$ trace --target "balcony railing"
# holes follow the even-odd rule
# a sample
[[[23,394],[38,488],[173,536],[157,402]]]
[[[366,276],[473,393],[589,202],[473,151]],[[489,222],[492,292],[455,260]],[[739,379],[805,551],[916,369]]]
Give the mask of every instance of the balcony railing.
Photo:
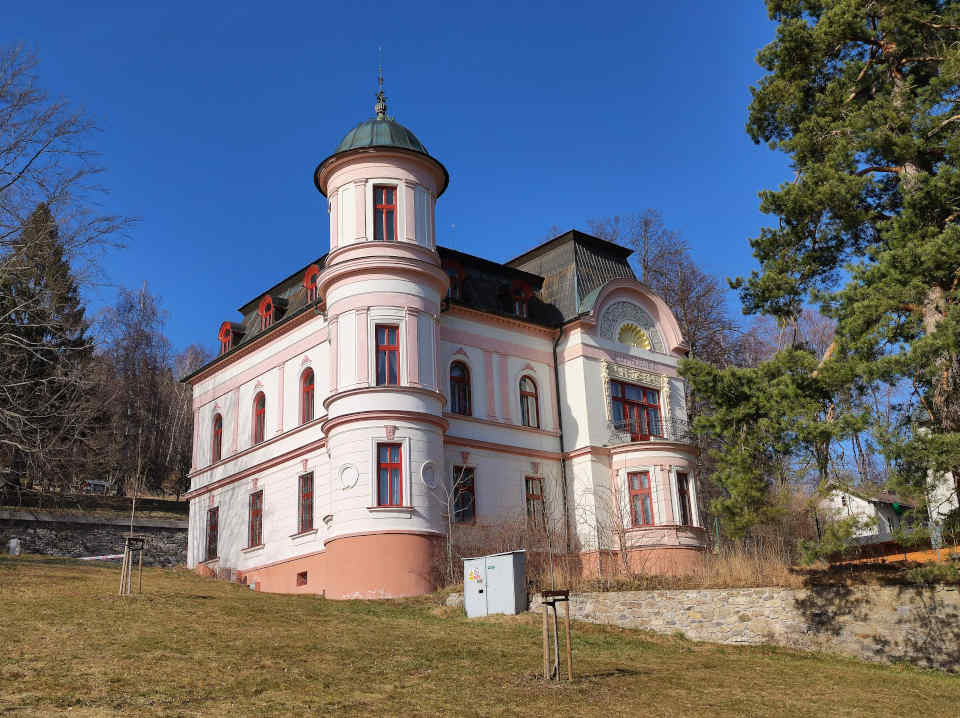
[[[624,420],[612,422],[613,435],[610,443],[624,443],[651,440],[664,440],[685,443],[693,443],[694,439],[692,428],[685,419],[672,419],[665,421],[659,419],[650,423],[649,427],[638,421]]]

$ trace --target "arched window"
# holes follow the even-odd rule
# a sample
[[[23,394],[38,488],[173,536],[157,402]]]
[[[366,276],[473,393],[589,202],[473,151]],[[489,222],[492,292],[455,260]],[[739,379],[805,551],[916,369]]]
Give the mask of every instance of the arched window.
[[[303,372],[301,376],[301,423],[306,423],[313,420],[314,416],[314,373],[312,369],[308,367]]]
[[[312,264],[307,269],[304,274],[303,284],[307,292],[307,298],[309,302],[315,302],[319,297],[317,281],[320,271],[318,264]]]
[[[260,329],[262,330],[267,328],[273,324],[274,320],[274,304],[273,300],[269,295],[265,295],[262,299],[258,307],[258,314],[260,317]]]
[[[529,376],[525,376],[520,379],[519,386],[520,393],[521,415],[522,424],[529,427],[540,428],[537,388],[535,382]]]
[[[211,463],[215,463],[221,460],[222,456],[222,415],[218,412],[214,417],[213,423],[212,446],[212,456]]]
[[[468,367],[462,362],[457,361],[452,364],[450,370],[450,398],[451,412],[457,414],[471,416],[471,398],[470,375]]]
[[[261,391],[254,398],[253,444],[257,444],[264,441],[265,433],[265,394]]]

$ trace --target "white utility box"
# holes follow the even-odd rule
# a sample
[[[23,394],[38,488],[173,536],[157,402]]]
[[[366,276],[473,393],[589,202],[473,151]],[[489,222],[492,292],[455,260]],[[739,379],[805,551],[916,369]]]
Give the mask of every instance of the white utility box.
[[[464,559],[464,603],[467,617],[475,617],[496,614],[515,614],[527,610],[527,599],[525,573],[525,552],[521,550],[479,557]]]

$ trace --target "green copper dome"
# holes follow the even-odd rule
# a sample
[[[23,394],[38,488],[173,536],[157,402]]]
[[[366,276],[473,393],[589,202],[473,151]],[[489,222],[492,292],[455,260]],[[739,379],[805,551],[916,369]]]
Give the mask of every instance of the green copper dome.
[[[425,156],[442,171],[442,183],[436,196],[443,194],[449,182],[449,175],[445,167],[435,158],[431,156],[425,147],[411,131],[387,115],[386,99],[382,87],[382,77],[379,77],[380,89],[377,95],[377,101],[375,108],[376,117],[362,122],[347,133],[340,142],[335,151],[318,165],[314,173],[314,183],[318,190],[326,196],[325,188],[321,183],[321,177],[325,167],[335,158],[342,154],[358,150],[381,148],[396,149],[412,152]]]
[[[334,154],[360,148],[377,147],[392,147],[410,150],[424,154],[429,154],[426,148],[409,129],[389,118],[373,118],[360,123],[346,134],[337,147]]]

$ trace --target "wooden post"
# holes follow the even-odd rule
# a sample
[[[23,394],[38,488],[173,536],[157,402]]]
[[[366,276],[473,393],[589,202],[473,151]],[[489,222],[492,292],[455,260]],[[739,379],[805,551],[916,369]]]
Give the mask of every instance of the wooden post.
[[[559,625],[556,599],[552,602],[553,610],[553,654],[554,658],[551,670],[551,680],[555,675],[558,682],[560,679],[560,668],[559,645]]]
[[[570,631],[570,602],[569,599],[564,602],[565,608],[565,621],[566,643],[568,670],[568,679],[573,682],[572,653]]]
[[[138,592],[142,593],[142,561],[143,549],[142,546],[138,554],[138,581],[139,583],[138,588]],[[568,636],[568,645],[569,643],[569,634]]]
[[[545,601],[543,604],[543,642],[544,664],[544,680],[546,681],[550,680],[549,655],[548,621],[548,616],[549,606]]]
[[[124,591],[126,580],[126,570],[128,559],[128,550],[125,543],[121,570],[121,574],[119,595],[124,595]]]

